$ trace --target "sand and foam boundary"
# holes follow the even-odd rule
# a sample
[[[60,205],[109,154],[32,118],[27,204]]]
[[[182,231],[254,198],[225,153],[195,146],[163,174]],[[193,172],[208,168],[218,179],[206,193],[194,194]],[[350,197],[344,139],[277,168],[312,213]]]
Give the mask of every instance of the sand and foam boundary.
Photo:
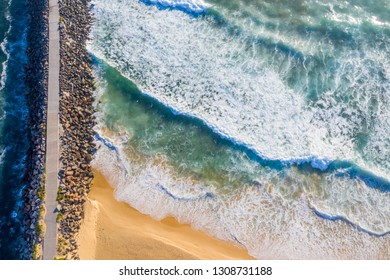
[[[85,217],[81,227],[78,240],[80,259],[145,259],[149,260],[178,259],[205,259],[209,260],[218,259],[253,259],[245,250],[227,242],[215,239],[200,231],[192,229],[190,225],[180,224],[176,219],[169,217],[157,222],[149,216],[141,213],[124,202],[120,202],[115,199],[114,191],[102,174],[94,170],[95,177],[93,181],[91,191],[85,204]]]

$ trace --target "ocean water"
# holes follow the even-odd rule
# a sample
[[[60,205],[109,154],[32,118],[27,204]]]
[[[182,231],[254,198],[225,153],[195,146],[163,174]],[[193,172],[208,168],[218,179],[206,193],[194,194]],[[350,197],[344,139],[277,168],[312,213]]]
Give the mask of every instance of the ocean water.
[[[158,219],[173,216],[218,238],[230,241],[245,248],[256,258],[295,259],[390,259],[390,108],[390,3],[386,1],[262,1],[258,0],[208,1],[144,1],[96,0],[93,10],[96,20],[88,47],[95,60],[95,71],[97,79],[96,103],[98,120],[96,139],[100,147],[93,165],[109,178],[116,191],[117,198]]]
[[[26,34],[28,26],[27,5],[27,1],[21,0],[12,0],[10,1],[1,1],[0,6],[0,68],[1,72],[0,91],[0,206],[0,259],[18,259],[23,257],[20,253],[23,246],[23,235],[24,233],[22,221],[23,215],[20,211],[20,207],[22,203],[22,190],[24,186],[25,161],[29,144],[28,139],[29,132],[27,120],[28,114],[28,110],[25,101],[25,96],[27,89],[24,80],[25,72],[24,67],[27,63],[26,50]]]

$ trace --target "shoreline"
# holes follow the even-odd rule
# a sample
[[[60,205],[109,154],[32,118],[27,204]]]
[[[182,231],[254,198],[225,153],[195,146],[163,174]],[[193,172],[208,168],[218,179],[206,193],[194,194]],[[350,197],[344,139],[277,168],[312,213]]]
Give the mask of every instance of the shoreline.
[[[79,252],[80,259],[93,259],[114,260],[125,259],[134,260],[138,259],[157,260],[169,259],[174,260],[188,260],[192,259],[213,260],[246,260],[253,259],[246,250],[230,243],[213,238],[202,232],[194,229],[189,225],[179,223],[176,219],[169,217],[159,221],[155,220],[149,216],[141,213],[126,203],[115,200],[114,189],[109,184],[104,176],[99,171],[94,170],[93,186],[84,205],[85,217],[82,223],[78,238]]]

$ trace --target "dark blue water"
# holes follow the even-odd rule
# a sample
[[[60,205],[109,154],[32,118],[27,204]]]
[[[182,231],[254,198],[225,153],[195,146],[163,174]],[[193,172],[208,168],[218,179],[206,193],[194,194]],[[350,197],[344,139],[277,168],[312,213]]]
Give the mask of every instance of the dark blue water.
[[[22,222],[23,216],[20,212],[22,203],[22,191],[25,184],[24,180],[25,176],[25,162],[29,145],[28,137],[29,133],[29,127],[27,121],[28,113],[28,109],[25,103],[26,97],[27,87],[25,83],[25,68],[27,61],[26,51],[27,41],[26,37],[28,28],[28,12],[27,5],[28,1],[24,0],[13,0],[10,6],[3,1],[0,5],[0,40],[6,39],[5,50],[9,55],[5,72],[6,76],[4,87],[1,93],[1,107],[0,112],[4,112],[0,125],[0,148],[3,154],[0,168],[0,259],[18,259],[23,258],[21,251],[24,245],[23,235],[24,231]],[[7,58],[3,53],[0,57],[3,60]],[[6,18],[6,12],[9,12],[9,22]],[[7,34],[8,25],[12,26]]]

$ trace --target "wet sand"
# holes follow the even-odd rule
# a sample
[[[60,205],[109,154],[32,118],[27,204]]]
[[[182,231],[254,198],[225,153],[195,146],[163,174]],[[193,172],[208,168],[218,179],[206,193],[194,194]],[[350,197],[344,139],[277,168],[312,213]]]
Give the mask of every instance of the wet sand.
[[[166,218],[161,221],[156,221],[149,216],[141,213],[124,202],[120,202],[115,199],[113,189],[99,172],[95,172],[95,177],[91,191],[85,204],[85,216],[78,239],[80,259],[116,260],[125,259],[144,260],[201,259],[211,260],[216,259],[224,260],[231,259],[253,259],[246,250],[229,243],[215,239],[200,231],[192,229],[190,225],[179,224],[175,218]]]

